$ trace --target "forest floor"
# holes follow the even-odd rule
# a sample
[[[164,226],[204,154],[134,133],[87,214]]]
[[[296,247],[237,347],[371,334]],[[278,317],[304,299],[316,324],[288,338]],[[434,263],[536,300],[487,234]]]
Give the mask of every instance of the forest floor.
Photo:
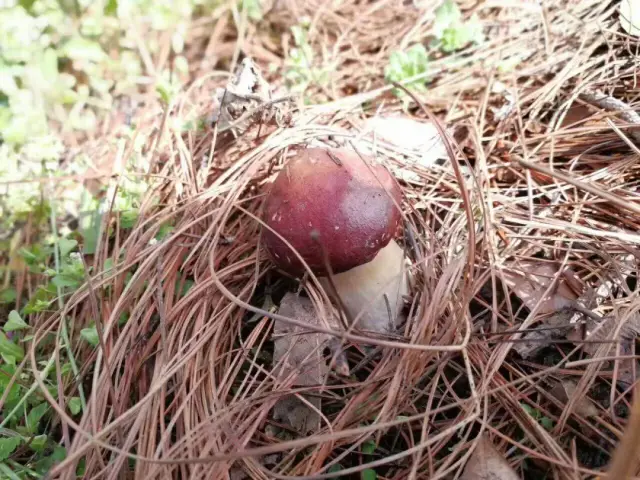
[[[162,84],[120,101],[91,134],[67,139],[58,179],[44,178],[49,208],[35,210],[16,226],[3,259],[12,293],[0,306],[8,314],[0,340],[4,393],[0,394],[0,464],[19,478],[40,478],[35,460],[45,463],[53,478],[358,478],[367,479],[444,478],[489,479],[593,478],[604,473],[630,418],[637,375],[636,338],[640,330],[639,235],[640,217],[640,117],[637,112],[638,29],[625,23],[618,1],[408,2],[391,0],[324,2],[275,1],[257,13],[232,5],[192,21],[179,50],[190,66],[178,89]],[[318,319],[336,310],[312,278],[292,278],[275,269],[261,246],[262,208],[269,188],[290,153],[304,146],[354,146],[371,149],[395,176],[401,186],[405,236],[396,240],[406,250],[412,279],[402,328],[394,335],[371,334],[368,343],[334,330],[343,343],[343,367],[314,384],[279,372],[274,317],[289,292],[311,299]],[[233,91],[233,102],[256,114],[239,119],[216,103],[248,58],[261,70],[247,77],[259,81],[269,96],[256,98]],[[294,394],[320,422],[307,430],[291,417],[274,418],[274,407]],[[149,72],[174,62],[172,36],[158,35],[156,54],[145,53],[143,31],[141,53]],[[69,185],[88,191],[96,208],[66,217],[61,212],[77,200]],[[51,238],[51,250],[39,248],[35,239]],[[633,454],[626,461],[633,474],[639,473]],[[447,130],[441,138],[435,121]]]

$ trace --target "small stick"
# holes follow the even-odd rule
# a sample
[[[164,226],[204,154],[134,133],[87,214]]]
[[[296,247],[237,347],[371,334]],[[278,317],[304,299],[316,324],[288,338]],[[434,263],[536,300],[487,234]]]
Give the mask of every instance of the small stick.
[[[610,96],[598,90],[592,89],[586,89],[578,96],[583,100],[592,105],[603,109],[609,111],[619,112],[622,119],[634,125],[637,125],[637,128],[631,128],[630,131],[631,136],[638,142],[640,142],[640,115],[631,107],[624,102],[616,98]]]

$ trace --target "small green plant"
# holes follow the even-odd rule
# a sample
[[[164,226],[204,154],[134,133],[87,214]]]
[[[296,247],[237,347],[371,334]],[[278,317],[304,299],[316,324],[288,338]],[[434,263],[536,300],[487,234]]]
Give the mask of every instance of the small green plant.
[[[466,22],[462,20],[462,14],[456,3],[452,0],[447,0],[436,10],[433,31],[434,39],[430,46],[445,53],[450,53],[461,49],[472,43],[478,43],[484,40],[481,23],[475,14]],[[407,87],[419,93],[426,91],[427,85],[432,79],[428,74],[430,58],[427,50],[423,44],[418,43],[404,50],[391,52],[389,63],[385,70],[385,79],[389,82],[403,83]],[[394,94],[400,98],[407,99],[405,93],[394,88]],[[408,83],[404,82],[418,76],[420,77]]]
[[[30,339],[30,328],[17,311],[12,310],[0,331],[0,390],[6,397],[0,409],[0,478],[42,478],[54,463],[65,458],[66,452],[48,433],[52,410],[50,405],[39,390],[30,386],[32,382],[31,373],[27,370],[18,371],[17,363],[23,360],[25,353],[23,343]],[[58,397],[56,378],[52,369],[53,362],[43,362],[42,376],[48,391],[54,398]],[[79,397],[72,397],[68,402],[70,412],[75,415],[80,412],[81,404]],[[64,363],[59,374],[68,379],[72,373],[69,363]]]
[[[247,12],[247,17],[251,20],[255,22],[259,22],[263,17],[262,4],[261,6],[260,0],[241,0],[242,5],[243,9]]]
[[[483,41],[484,37],[479,19],[475,14],[466,22],[462,20],[462,14],[457,4],[452,0],[446,0],[436,11],[434,23],[435,46],[446,53],[454,52],[463,48],[472,43],[479,43]]]
[[[385,70],[385,77],[388,82],[394,82],[401,83],[416,76],[421,75],[421,78],[415,80],[405,85],[406,87],[419,92],[426,92],[426,84],[431,80],[427,75],[429,63],[429,56],[423,44],[415,44],[406,50],[393,52],[390,57],[388,65]],[[396,95],[403,96],[403,92],[393,90]]]
[[[317,59],[309,42],[308,37],[309,19],[303,19],[300,24],[291,27],[291,30],[295,46],[290,49],[288,53],[288,58],[285,63],[285,67],[284,78],[289,88],[292,92],[303,93],[312,85],[323,87],[329,84],[329,69],[322,65],[322,62]],[[305,96],[305,102],[310,101]]]
[[[553,420],[545,416],[538,410],[525,403],[521,402],[520,404],[524,410],[547,430],[553,429],[554,424]]]
[[[372,440],[368,440],[361,445],[361,451],[363,455],[370,456],[374,454],[377,447],[376,443]],[[377,474],[375,470],[370,468],[366,468],[360,472],[360,476],[362,480],[377,480]],[[366,461],[370,461],[370,459],[366,459]]]

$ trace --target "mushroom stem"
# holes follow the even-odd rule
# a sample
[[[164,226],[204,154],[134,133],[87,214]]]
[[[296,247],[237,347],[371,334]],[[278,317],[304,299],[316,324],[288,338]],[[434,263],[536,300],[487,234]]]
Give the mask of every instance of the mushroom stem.
[[[404,252],[393,239],[388,245],[381,249],[372,261],[344,272],[333,275],[333,283],[350,319],[354,319],[355,328],[366,331],[372,331],[380,333],[390,333],[394,331],[403,305],[403,295],[408,295],[408,274],[405,264]],[[329,287],[329,282],[325,276],[320,279],[324,288]]]

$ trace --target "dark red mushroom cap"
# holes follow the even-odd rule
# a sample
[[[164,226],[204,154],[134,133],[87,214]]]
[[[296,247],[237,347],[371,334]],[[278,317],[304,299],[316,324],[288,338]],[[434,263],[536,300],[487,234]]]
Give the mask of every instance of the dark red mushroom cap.
[[[264,218],[266,224],[285,238],[305,260],[316,274],[325,272],[321,243],[326,250],[333,272],[340,273],[368,262],[396,236],[401,220],[401,214],[397,206],[401,201],[401,190],[386,168],[351,150],[311,148],[300,151],[287,163],[274,182],[266,202]],[[273,262],[282,269],[292,274],[303,273],[303,267],[289,247],[266,227],[263,231],[265,245]]]

